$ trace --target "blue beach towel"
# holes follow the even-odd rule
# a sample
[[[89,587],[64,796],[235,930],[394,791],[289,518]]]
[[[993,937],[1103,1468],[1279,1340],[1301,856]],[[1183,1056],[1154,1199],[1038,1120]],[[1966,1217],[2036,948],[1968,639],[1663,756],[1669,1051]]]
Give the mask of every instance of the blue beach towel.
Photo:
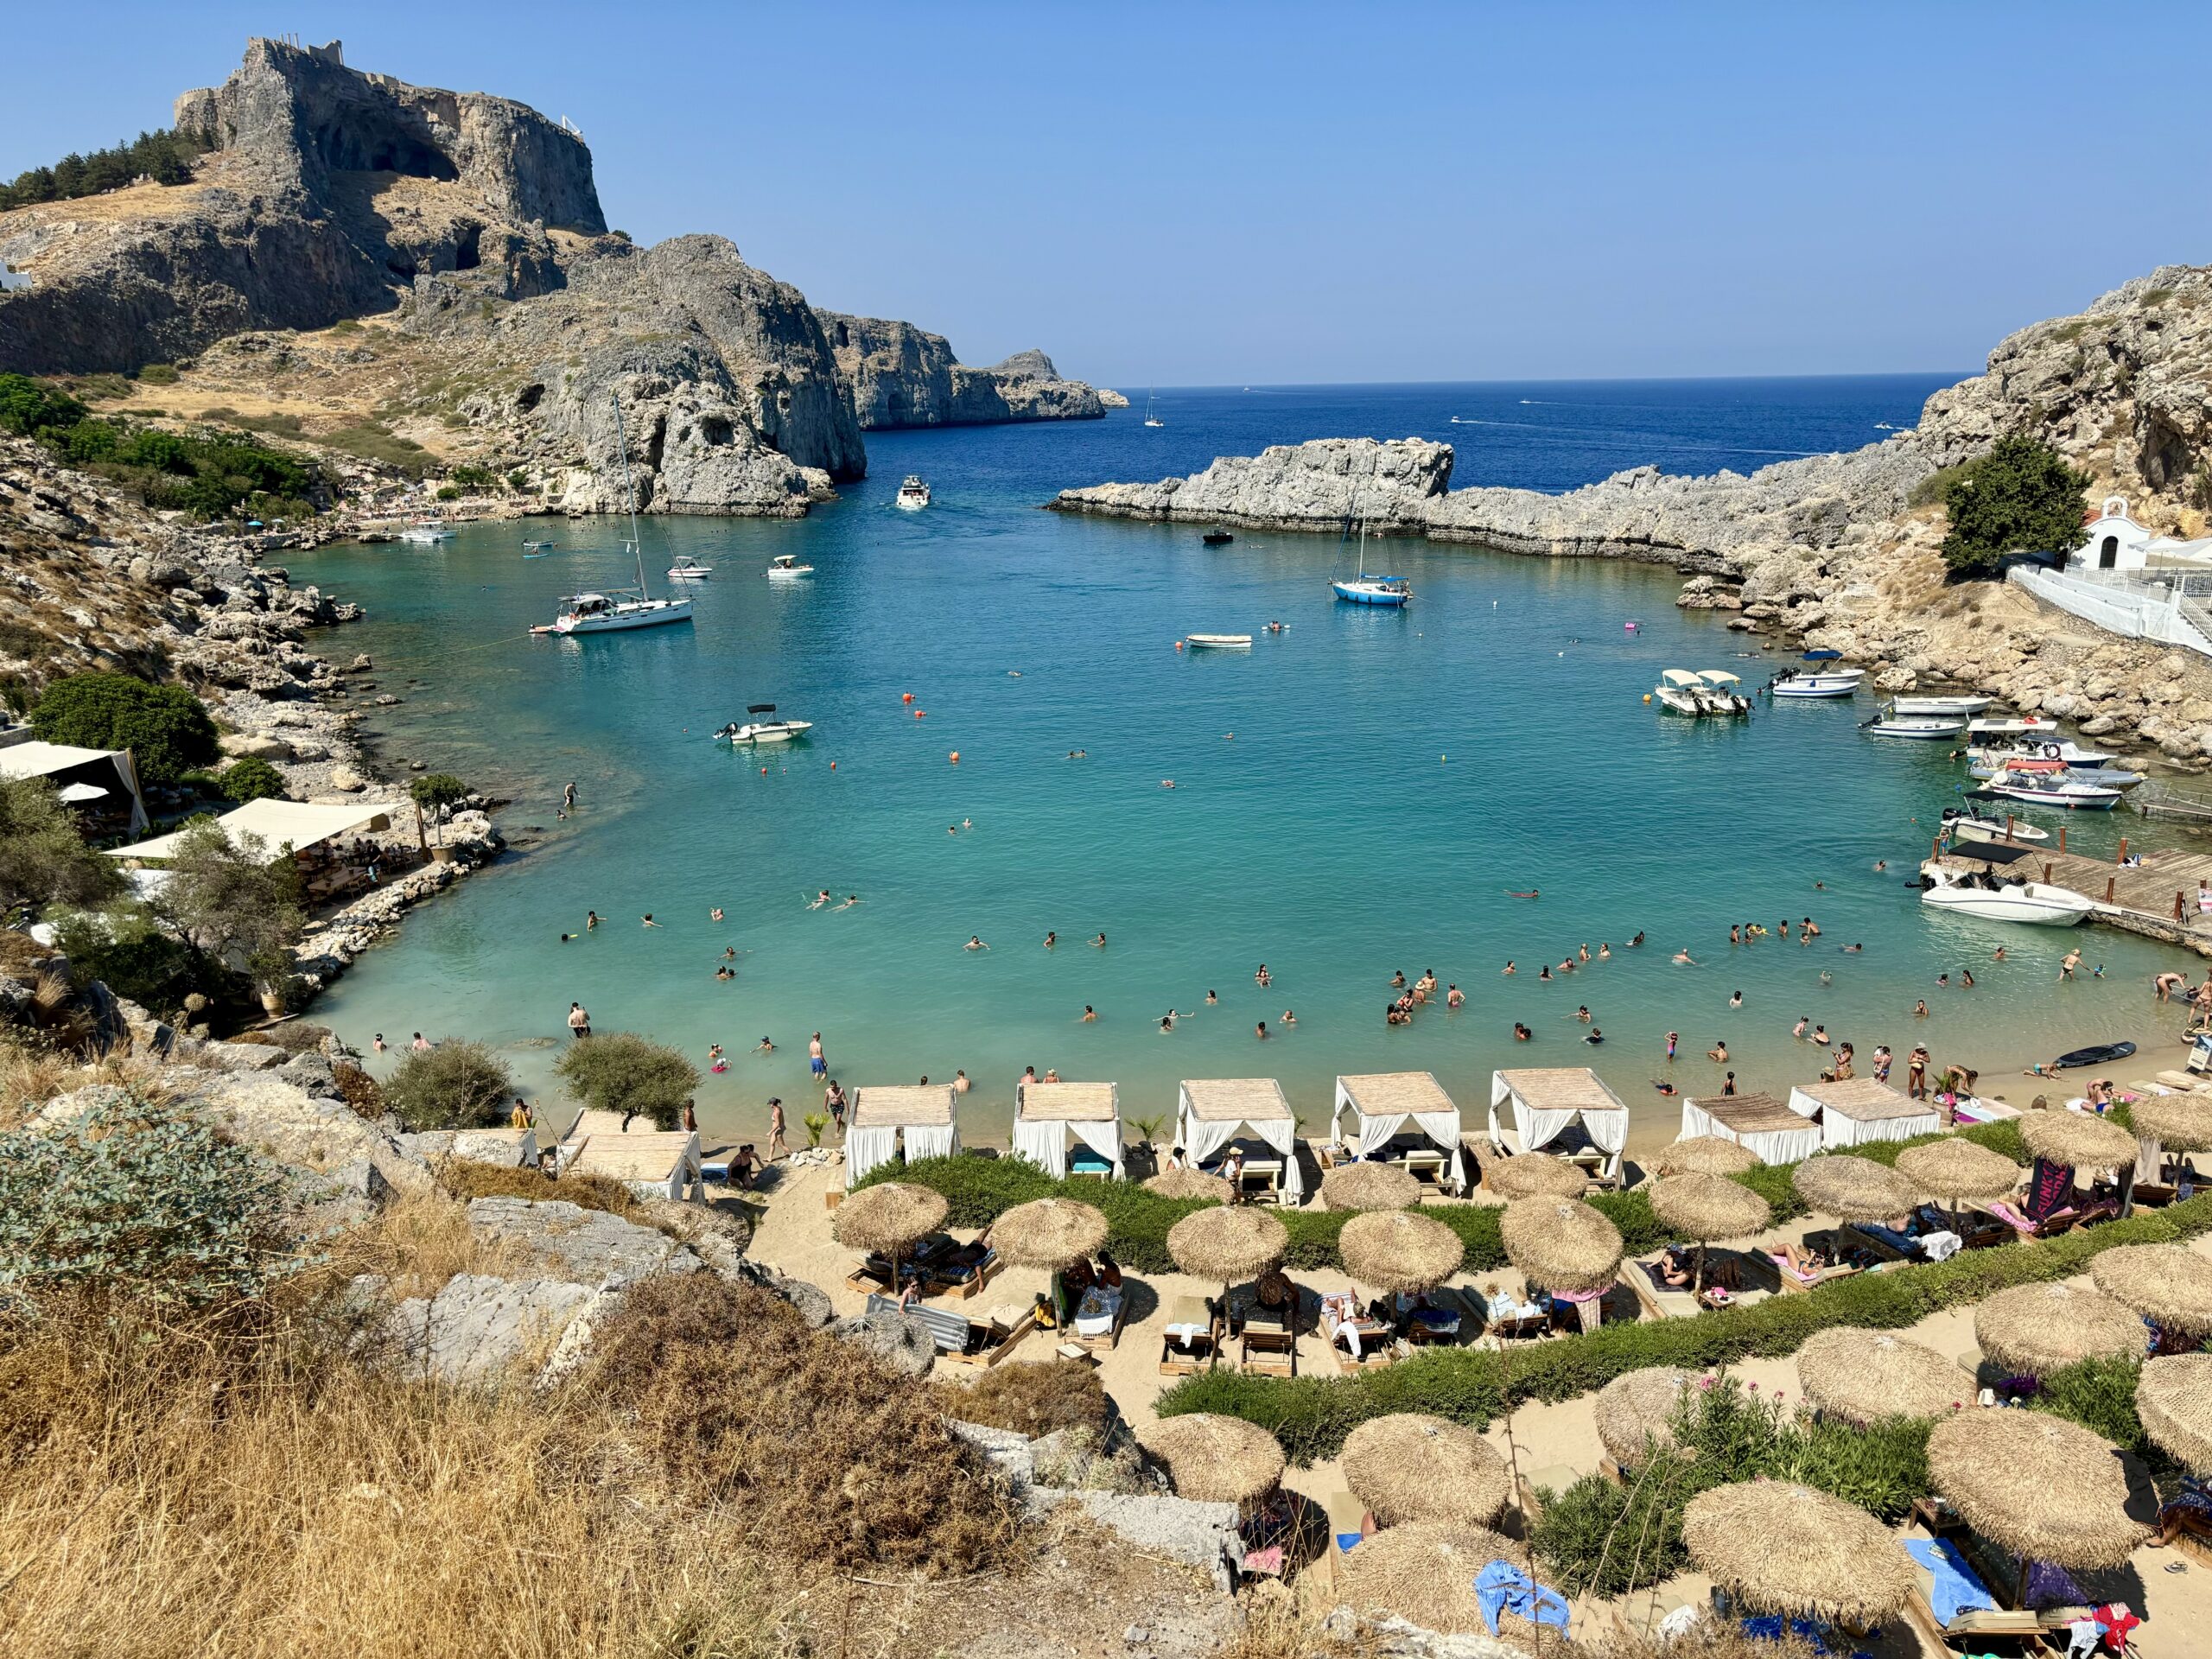
[[[1786,1633],[1794,1634],[1807,1642],[1817,1655],[1828,1656],[1833,1651],[1823,1640],[1821,1628],[1813,1621],[1802,1618],[1785,1618],[1778,1615],[1760,1615],[1742,1618],[1740,1626],[1745,1635],[1756,1640],[1780,1642]]]
[[[1934,1580],[1929,1604],[1939,1624],[1947,1625],[1965,1612],[1996,1609],[1996,1600],[1954,1545],[1946,1540],[1916,1539],[1904,1540],[1906,1550],[1916,1563],[1929,1569]]]
[[[1538,1625],[1553,1624],[1564,1634],[1569,1628],[1568,1606],[1557,1592],[1535,1584],[1529,1575],[1505,1560],[1495,1560],[1482,1569],[1473,1582],[1474,1590],[1491,1636],[1497,1636],[1499,1614],[1506,1611]]]

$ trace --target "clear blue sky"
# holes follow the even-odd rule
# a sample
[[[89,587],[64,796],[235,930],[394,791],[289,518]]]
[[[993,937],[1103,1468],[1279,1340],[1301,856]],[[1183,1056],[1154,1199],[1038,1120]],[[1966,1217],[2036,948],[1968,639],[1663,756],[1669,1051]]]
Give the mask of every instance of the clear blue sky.
[[[642,240],[711,230],[822,305],[912,321],[946,334],[971,363],[1041,345],[1071,374],[1127,385],[1970,370],[2010,328],[2069,310],[2158,264],[2206,260],[2206,124],[2190,80],[2212,57],[2212,7],[2120,4],[1553,5],[785,5],[177,4],[17,7],[8,23],[0,176],[165,122],[175,92],[224,78],[251,31],[344,39],[349,62],[420,83],[497,92],[576,121],[591,144],[608,220]]]

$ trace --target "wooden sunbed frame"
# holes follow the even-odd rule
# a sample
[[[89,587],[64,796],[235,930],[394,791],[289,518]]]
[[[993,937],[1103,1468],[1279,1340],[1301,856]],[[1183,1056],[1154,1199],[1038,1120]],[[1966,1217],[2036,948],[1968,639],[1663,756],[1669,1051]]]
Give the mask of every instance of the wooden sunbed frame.
[[[1100,1336],[1086,1337],[1077,1334],[1071,1324],[1065,1334],[1067,1339],[1078,1344],[1092,1356],[1102,1359],[1116,1347],[1119,1337],[1128,1320],[1129,1299],[1125,1288],[1117,1303],[1113,1321],[1108,1331]]]
[[[948,1309],[913,1306],[900,1310],[893,1299],[871,1294],[865,1309],[867,1313],[890,1313],[918,1324],[930,1331],[938,1359],[950,1365],[985,1370],[999,1363],[1020,1343],[1034,1325],[1033,1319],[1020,1319],[1008,1330],[991,1321],[974,1319]],[[961,1337],[961,1345],[955,1349],[945,1344],[957,1332]]]
[[[1906,1609],[1907,1620],[1924,1643],[1936,1651],[1945,1651],[1955,1644],[1965,1648],[1992,1637],[2010,1637],[2033,1640],[2040,1637],[2046,1626],[2043,1618],[2034,1612],[1981,1610],[1961,1616],[1947,1625],[1936,1620],[1929,1592],[1934,1582],[1931,1572],[1907,1554],[1912,1578],[1912,1592]],[[1980,1576],[1980,1569],[1969,1560],[1968,1566]],[[1902,1538],[1897,1546],[1903,1551]]]
[[[1199,1348],[1184,1349],[1163,1329],[1161,1338],[1162,1347],[1158,1368],[1160,1375],[1175,1376],[1193,1375],[1220,1361],[1224,1325],[1219,1314],[1208,1306],[1208,1333],[1199,1340]],[[1172,1304],[1166,1310],[1166,1323],[1188,1323],[1174,1317],[1179,1309]]]

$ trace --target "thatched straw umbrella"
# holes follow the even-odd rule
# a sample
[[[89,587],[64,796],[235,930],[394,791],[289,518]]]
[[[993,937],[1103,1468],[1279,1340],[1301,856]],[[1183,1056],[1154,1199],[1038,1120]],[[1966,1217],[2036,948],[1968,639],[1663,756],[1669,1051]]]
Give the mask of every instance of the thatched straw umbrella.
[[[2195,1338],[2212,1337],[2212,1259],[2176,1243],[2115,1247],[2101,1252],[2090,1263],[2091,1276],[2099,1290],[2167,1330]]]
[[[1698,1173],[1726,1177],[1745,1173],[1760,1164],[1759,1158],[1738,1142],[1718,1135],[1705,1135],[1680,1139],[1660,1149],[1653,1162],[1659,1174]]]
[[[1466,1526],[1493,1525],[1510,1499],[1510,1478],[1503,1459],[1471,1429],[1439,1417],[1416,1414],[1393,1414],[1369,1420],[1352,1431],[1344,1444],[1341,1468],[1349,1488],[1384,1528],[1415,1522],[1433,1522]]]
[[[1770,1225],[1772,1213],[1768,1202],[1743,1185],[1724,1177],[1693,1173],[1662,1177],[1649,1185],[1649,1198],[1656,1215],[1670,1228],[1694,1240],[1698,1246],[1692,1274],[1692,1292],[1701,1290],[1706,1248],[1713,1242],[1751,1236]]]
[[[1917,1198],[1916,1191],[1906,1179],[1890,1167],[1865,1158],[1842,1154],[1820,1154],[1802,1160],[1792,1171],[1792,1185],[1811,1210],[1844,1222],[1877,1221],[1911,1211]]]
[[[2049,1413],[1998,1409],[1961,1412],[1937,1422],[1929,1437],[1929,1464],[1932,1484],[1976,1532],[2016,1555],[2020,1562],[2016,1605],[2024,1597],[2029,1562],[2041,1559],[2073,1569],[2121,1567],[2150,1530],[2127,1513],[2128,1484],[2118,1450],[2087,1429]]]
[[[1532,1153],[1492,1160],[1486,1166],[1486,1183],[1491,1191],[1508,1199],[1541,1197],[1580,1198],[1588,1187],[1588,1174],[1578,1166],[1548,1154]]]
[[[1433,1522],[1414,1522],[1382,1530],[1362,1542],[1344,1558],[1347,1600],[1364,1613],[1400,1618],[1425,1630],[1445,1634],[1488,1634],[1489,1630],[1472,1589],[1477,1574],[1493,1560],[1526,1561],[1523,1548],[1486,1529]],[[1500,1634],[1524,1641],[1533,1628],[1512,1615],[1501,1615]]]
[[[2157,1141],[2164,1147],[2183,1151],[2212,1151],[2212,1096],[2197,1093],[2145,1097],[2133,1103],[2129,1109],[2134,1132],[2139,1138]]]
[[[907,1183],[887,1182],[862,1188],[846,1197],[832,1216],[832,1236],[842,1245],[887,1255],[891,1264],[891,1287],[898,1289],[898,1258],[899,1252],[940,1229],[948,1215],[950,1206],[944,1196],[931,1189]]]
[[[2143,1353],[2146,1334],[2140,1316],[2112,1298],[2093,1290],[2078,1289],[2062,1282],[2024,1284],[1996,1293],[1976,1308],[1974,1321],[1976,1342],[1990,1360],[2021,1374],[2040,1376],[2091,1358],[2130,1357]]]
[[[1161,1419],[1138,1436],[1145,1449],[1166,1467],[1178,1495],[1194,1501],[1243,1504],[1266,1495],[1279,1483],[1287,1462],[1280,1444],[1268,1431],[1243,1419],[1211,1414],[1191,1414]]]
[[[1421,1195],[1421,1183],[1405,1169],[1390,1164],[1364,1161],[1341,1166],[1325,1173],[1319,1189],[1327,1208],[1334,1211],[1359,1211],[1406,1209],[1418,1203]]]
[[[1252,1206],[1224,1205],[1193,1212],[1173,1224],[1166,1239],[1170,1255],[1183,1272],[1223,1284],[1222,1308],[1225,1318],[1230,1286],[1236,1281],[1258,1274],[1277,1264],[1288,1248],[1288,1230],[1279,1217]]]
[[[1587,1297],[1575,1303],[1584,1329],[1594,1328],[1600,1321],[1601,1304],[1598,1295],[1617,1280],[1624,1248],[1621,1233],[1608,1217],[1585,1202],[1551,1198],[1518,1199],[1506,1205],[1499,1222],[1505,1254],[1532,1287],[1554,1294]]]
[[[2201,1475],[2212,1475],[2212,1353],[2202,1352],[2164,1356],[2149,1360],[2139,1376],[2135,1407],[2145,1434],[2160,1448]]]
[[[1911,1563],[1887,1528],[1868,1512],[1840,1498],[1789,1482],[1762,1480],[1719,1486],[1700,1494],[1688,1503],[1681,1521],[1684,1542],[1694,1562],[1737,1599],[1755,1611],[1870,1625],[1904,1608],[1915,1586]]]
[[[2139,1154],[2135,1137],[2115,1124],[2086,1112],[2062,1109],[2023,1114],[2016,1123],[2027,1150],[2034,1156],[2071,1169],[2122,1169],[2133,1166]]]
[[[1202,1199],[1225,1204],[1232,1198],[1232,1191],[1227,1180],[1186,1166],[1158,1173],[1141,1183],[1147,1192],[1173,1199]]]
[[[1354,1280],[1389,1294],[1408,1294],[1432,1289],[1450,1277],[1464,1259],[1465,1245],[1459,1236],[1440,1222],[1402,1211],[1392,1211],[1362,1213],[1345,1223],[1339,1236],[1339,1252],[1347,1274]]]
[[[2023,1171],[2009,1159],[1974,1141],[1953,1136],[1904,1149],[1897,1157],[1894,1169],[1916,1189],[1946,1204],[1955,1224],[1959,1203],[1995,1200],[2012,1192],[2021,1178]]]
[[[1684,1392],[1694,1385],[1693,1374],[1677,1368],[1656,1367],[1627,1372],[1603,1387],[1593,1406],[1593,1421],[1602,1442],[1617,1465],[1625,1471],[1643,1463],[1648,1441],[1663,1452],[1674,1446],[1672,1420]]]
[[[1093,1205],[1065,1198],[1049,1197],[1021,1204],[1003,1212],[991,1226],[990,1244],[1011,1265],[1049,1269],[1057,1272],[1095,1254],[1105,1244],[1109,1230],[1106,1216]]]
[[[1796,1357],[1797,1375],[1807,1398],[1822,1413],[1862,1427],[1886,1417],[1936,1418],[1963,1405],[1973,1392],[1970,1381],[1952,1360],[1923,1345],[1887,1332],[1845,1326],[1820,1332],[1808,1340]]]

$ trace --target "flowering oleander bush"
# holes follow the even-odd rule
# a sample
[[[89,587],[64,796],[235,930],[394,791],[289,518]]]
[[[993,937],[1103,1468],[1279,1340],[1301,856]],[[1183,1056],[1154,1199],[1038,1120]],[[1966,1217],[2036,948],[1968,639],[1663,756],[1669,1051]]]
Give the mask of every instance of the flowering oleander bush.
[[[257,1298],[302,1264],[285,1227],[289,1183],[275,1165],[177,1111],[118,1088],[105,1090],[66,1128],[22,1128],[0,1136],[0,1297],[34,1313],[43,1299],[60,1294],[135,1297],[193,1308]]]

